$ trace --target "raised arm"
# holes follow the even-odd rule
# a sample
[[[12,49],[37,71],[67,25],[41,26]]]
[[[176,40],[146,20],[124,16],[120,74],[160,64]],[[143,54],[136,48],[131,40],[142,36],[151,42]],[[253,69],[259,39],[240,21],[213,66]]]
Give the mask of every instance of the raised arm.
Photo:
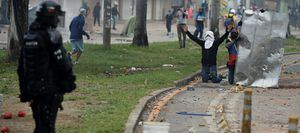
[[[195,41],[198,45],[203,46],[205,42],[201,40],[195,36],[191,34],[188,30],[187,25],[185,28],[184,26],[184,31],[188,36],[191,40]]]
[[[186,31],[187,34],[189,38],[197,43],[198,45],[203,46],[205,42],[199,39],[193,35],[188,31]]]
[[[217,39],[215,43],[219,46],[227,37],[228,37],[229,33],[226,29],[226,32],[221,38]]]

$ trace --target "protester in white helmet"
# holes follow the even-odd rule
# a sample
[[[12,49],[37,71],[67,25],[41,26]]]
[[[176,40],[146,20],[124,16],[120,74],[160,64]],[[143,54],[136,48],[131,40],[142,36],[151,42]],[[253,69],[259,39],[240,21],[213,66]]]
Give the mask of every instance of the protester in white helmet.
[[[81,8],[80,10],[80,14],[78,16],[74,17],[69,26],[69,29],[71,33],[70,36],[70,40],[72,47],[72,52],[69,54],[74,55],[76,55],[76,59],[74,63],[75,64],[77,64],[82,53],[83,53],[84,49],[83,42],[83,37],[81,36],[85,35],[88,40],[90,37],[87,32],[84,31],[85,20],[86,10],[87,9]]]
[[[120,14],[118,10],[118,2],[115,1],[114,4],[114,6],[111,10],[112,19],[113,25],[113,29],[116,30],[116,25],[118,17],[120,18]]]

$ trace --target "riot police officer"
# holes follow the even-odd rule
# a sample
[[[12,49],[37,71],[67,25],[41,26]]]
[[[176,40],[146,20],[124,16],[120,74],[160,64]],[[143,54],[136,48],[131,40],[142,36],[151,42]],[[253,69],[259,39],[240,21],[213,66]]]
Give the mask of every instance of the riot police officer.
[[[55,133],[55,123],[58,110],[61,106],[61,103],[63,99],[63,94],[70,92],[76,88],[75,77],[73,74],[72,65],[69,57],[67,56],[65,48],[63,47],[62,36],[56,29],[59,21],[58,17],[64,13],[61,9],[61,6],[54,2],[50,1],[45,1],[40,4],[36,13],[36,18],[29,28],[29,30],[24,37],[24,43],[22,44],[21,53],[19,60],[18,71],[20,90],[20,98],[21,102],[30,102],[36,126],[34,132],[37,133]]]

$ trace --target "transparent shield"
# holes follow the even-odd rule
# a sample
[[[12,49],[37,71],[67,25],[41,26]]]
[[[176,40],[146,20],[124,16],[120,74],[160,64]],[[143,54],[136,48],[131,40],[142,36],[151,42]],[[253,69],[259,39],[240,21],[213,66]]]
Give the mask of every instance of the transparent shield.
[[[236,65],[236,69],[235,78],[238,84],[257,87],[277,87],[279,78],[281,71],[281,62],[283,55],[284,50],[283,47],[283,39],[285,39],[288,23],[288,15],[279,13],[271,12],[266,12],[264,13],[257,13],[251,16],[245,16],[243,26],[241,32],[241,40],[238,42],[239,46],[239,52],[238,59]]]

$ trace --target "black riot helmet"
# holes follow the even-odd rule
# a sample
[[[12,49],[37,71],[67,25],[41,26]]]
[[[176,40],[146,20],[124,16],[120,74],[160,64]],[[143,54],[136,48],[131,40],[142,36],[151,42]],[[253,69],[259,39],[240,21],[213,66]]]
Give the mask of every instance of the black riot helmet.
[[[58,16],[60,16],[64,15],[64,13],[61,9],[61,6],[55,2],[51,1],[43,1],[45,2],[41,2],[38,7],[36,13],[37,19],[39,19],[44,24],[46,24],[46,26],[50,26],[56,28],[59,21]]]

